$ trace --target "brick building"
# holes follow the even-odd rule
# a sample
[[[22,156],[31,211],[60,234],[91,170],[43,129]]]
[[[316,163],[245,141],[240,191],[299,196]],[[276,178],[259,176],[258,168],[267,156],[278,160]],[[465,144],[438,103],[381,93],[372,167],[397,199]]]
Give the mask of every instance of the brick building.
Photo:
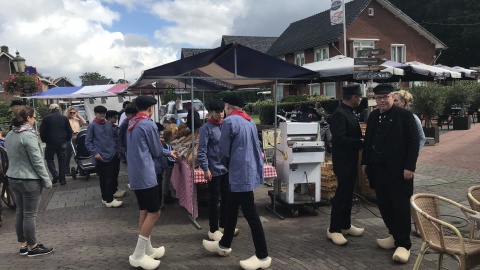
[[[433,64],[443,49],[447,49],[446,45],[396,7],[386,0],[354,0],[345,4],[346,18],[346,25],[347,51],[346,56],[355,58],[358,50],[370,48],[377,49],[383,48],[386,52],[382,58],[400,62],[418,61],[427,64]],[[330,58],[337,55],[345,54],[343,42],[343,25],[330,25],[330,9],[310,17],[294,22],[287,28],[266,53],[280,58],[288,62],[300,65]],[[287,95],[318,94],[337,98],[341,96],[341,89],[342,83],[329,82],[316,84],[285,86],[276,94],[277,98]]]

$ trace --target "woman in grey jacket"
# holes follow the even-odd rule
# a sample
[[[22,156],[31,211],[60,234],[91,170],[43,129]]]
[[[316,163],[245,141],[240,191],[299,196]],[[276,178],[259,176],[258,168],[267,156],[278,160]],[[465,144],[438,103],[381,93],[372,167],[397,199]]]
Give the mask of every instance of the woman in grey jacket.
[[[12,120],[12,129],[7,135],[5,139],[6,148],[9,159],[9,167],[6,174],[15,195],[17,205],[15,226],[18,240],[21,244],[20,251],[20,255],[28,255],[30,257],[48,254],[52,252],[54,248],[48,248],[41,244],[38,244],[35,236],[36,218],[42,190],[43,187],[51,189],[52,183],[44,165],[42,149],[38,138],[38,134],[33,128],[35,121],[35,112],[33,108],[28,106],[23,106]]]

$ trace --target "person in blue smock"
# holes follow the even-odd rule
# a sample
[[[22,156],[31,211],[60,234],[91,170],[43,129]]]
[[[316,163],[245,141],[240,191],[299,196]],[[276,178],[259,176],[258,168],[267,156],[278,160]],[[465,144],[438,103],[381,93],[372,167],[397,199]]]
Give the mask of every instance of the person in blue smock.
[[[129,122],[126,139],[127,143],[127,153],[126,151],[128,178],[130,183],[130,187],[135,193],[139,208],[139,217],[140,233],[134,253],[129,256],[129,262],[131,266],[146,269],[156,269],[160,263],[159,259],[165,254],[165,248],[162,246],[158,248],[153,248],[150,239],[150,235],[157,220],[160,216],[160,203],[161,199],[156,175],[154,159],[158,158],[162,156],[163,148],[158,137],[157,128],[156,124],[150,119],[154,112],[154,106],[158,101],[150,96],[139,96],[136,100],[136,106],[138,113]],[[179,154],[172,150],[171,155],[177,157]]]
[[[214,100],[209,103],[209,113],[210,117],[207,122],[200,129],[198,153],[198,162],[200,167],[204,172],[204,177],[208,184],[208,189],[209,197],[208,201],[209,223],[209,230],[208,235],[209,239],[219,241],[223,235],[223,229],[226,223],[227,207],[227,203],[230,192],[228,176],[228,172],[224,165],[220,162],[219,153],[219,145],[221,133],[221,128],[224,116],[224,103],[219,100]],[[220,201],[220,211],[217,207]],[[238,235],[238,228],[236,232]]]
[[[99,177],[100,186],[102,197],[102,203],[104,203],[106,207],[118,207],[122,205],[122,201],[117,200],[113,197],[117,189],[117,185],[114,180],[114,159],[117,158],[117,154],[120,142],[119,141],[118,136],[111,123],[106,120],[106,116],[107,108],[100,105],[94,108],[95,118],[88,126],[85,141],[85,145],[87,149],[91,154],[92,158],[92,162],[95,166],[96,172]]]
[[[227,116],[222,124],[221,134],[219,146],[219,156],[225,166],[229,170],[230,195],[227,206],[227,218],[224,233],[220,241],[213,241],[203,240],[203,245],[205,249],[211,252],[217,253],[222,256],[226,256],[232,251],[231,246],[234,235],[237,222],[239,206],[241,206],[243,214],[250,227],[255,249],[255,255],[245,260],[240,260],[240,266],[244,269],[256,269],[260,268],[264,269],[270,267],[272,259],[268,256],[268,252],[263,227],[256,209],[253,190],[264,183],[264,178],[262,154],[256,126],[254,122],[250,117],[242,108],[245,104],[243,98],[237,95],[228,95],[222,99],[225,103],[224,109]]]

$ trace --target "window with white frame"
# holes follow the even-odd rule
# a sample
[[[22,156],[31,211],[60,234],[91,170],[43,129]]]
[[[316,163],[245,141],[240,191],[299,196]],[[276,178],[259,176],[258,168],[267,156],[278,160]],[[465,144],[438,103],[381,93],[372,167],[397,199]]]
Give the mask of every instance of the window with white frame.
[[[375,47],[375,41],[377,40],[354,40],[353,42],[353,46],[354,52],[353,50],[354,57],[357,57],[357,54],[359,50],[370,49],[374,49]]]
[[[0,92],[4,92],[3,86],[3,82],[0,82]]]
[[[295,63],[296,65],[303,66],[305,63],[305,57],[304,52],[299,52],[295,54],[295,60],[296,58]]]
[[[403,44],[392,44],[391,47],[391,60],[397,62],[401,63],[405,63],[406,61],[406,46]]]
[[[315,60],[316,62],[325,60],[329,58],[329,47],[327,46],[323,46],[325,47],[316,48],[315,51]]]
[[[310,95],[320,95],[320,84],[311,84],[309,85],[310,87]]]
[[[336,94],[335,83],[323,83],[324,95],[324,96],[328,97],[332,97],[335,98],[336,96]]]
[[[283,85],[277,84],[276,94],[275,92],[276,99],[277,101],[281,101],[281,100],[283,97]]]

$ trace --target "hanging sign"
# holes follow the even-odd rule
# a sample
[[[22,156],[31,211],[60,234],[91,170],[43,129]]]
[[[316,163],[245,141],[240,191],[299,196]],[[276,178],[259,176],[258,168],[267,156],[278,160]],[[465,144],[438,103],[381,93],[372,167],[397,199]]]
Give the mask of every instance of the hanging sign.
[[[388,72],[361,72],[357,73],[354,73],[353,75],[353,79],[356,80],[386,80],[392,77],[393,75],[392,73]]]

